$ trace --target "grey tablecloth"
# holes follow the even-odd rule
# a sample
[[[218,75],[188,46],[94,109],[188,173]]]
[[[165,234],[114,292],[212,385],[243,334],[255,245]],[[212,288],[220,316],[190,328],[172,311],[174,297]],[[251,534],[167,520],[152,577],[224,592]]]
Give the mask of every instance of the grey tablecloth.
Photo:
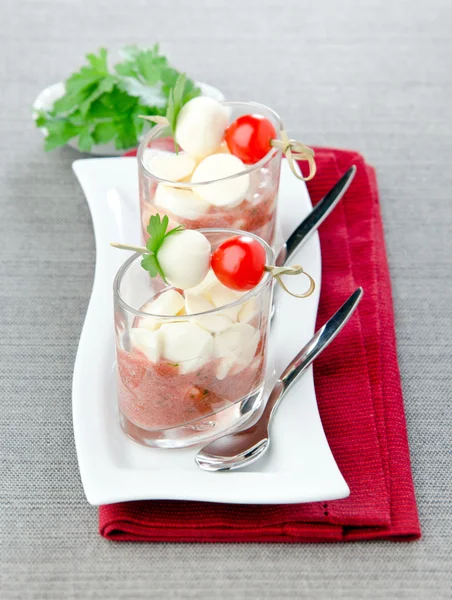
[[[451,432],[450,417],[452,282],[452,98],[452,5],[450,0],[342,0],[287,0],[147,1],[131,0],[5,0],[1,3],[0,34],[1,205],[0,222],[1,273],[0,302],[1,475],[0,492],[1,596],[6,599],[61,598],[344,598],[450,598],[451,502]],[[282,113],[290,133],[312,144],[335,145],[359,150],[377,167],[394,289],[398,342],[416,489],[424,538],[415,544],[357,543],[346,545],[149,545],[108,543],[97,534],[97,510],[86,503],[78,474],[71,423],[71,372],[93,277],[94,247],[90,217],[83,195],[69,167],[78,154],[66,148],[45,155],[40,136],[30,122],[30,105],[41,88],[64,77],[81,63],[84,54],[102,45],[115,49],[127,43],[150,44],[157,41],[188,74],[218,86],[230,98],[260,100]]]

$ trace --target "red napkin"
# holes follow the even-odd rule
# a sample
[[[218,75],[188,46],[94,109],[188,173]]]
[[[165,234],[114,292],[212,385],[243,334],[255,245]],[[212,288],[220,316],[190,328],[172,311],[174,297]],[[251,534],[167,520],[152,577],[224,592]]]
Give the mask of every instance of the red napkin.
[[[355,152],[317,148],[316,152],[317,176],[307,184],[314,205],[353,163],[357,166],[356,178],[342,201],[320,228],[323,269],[318,325],[322,325],[359,285],[366,291],[357,312],[337,339],[313,365],[320,414],[328,440],[339,467],[351,490],[350,496],[344,500],[288,505],[235,505],[181,501],[146,501],[122,503],[99,507],[99,532],[110,540],[196,542],[316,542],[370,539],[413,540],[421,537],[412,479],[396,348],[391,290],[374,169],[366,164],[363,158]]]

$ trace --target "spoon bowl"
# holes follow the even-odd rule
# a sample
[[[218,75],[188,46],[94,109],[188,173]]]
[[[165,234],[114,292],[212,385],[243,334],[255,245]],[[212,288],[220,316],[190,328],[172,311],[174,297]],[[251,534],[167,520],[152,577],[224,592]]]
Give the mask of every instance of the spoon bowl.
[[[214,442],[208,446],[213,446],[210,451],[206,449],[195,457],[198,466],[204,470],[213,471],[232,470],[246,466],[256,461],[267,451],[270,441],[268,435],[258,440],[254,439],[247,435],[243,437],[243,448],[241,452],[237,444],[235,451],[226,456],[223,452],[221,443],[216,447]],[[243,433],[249,433],[245,429]]]
[[[199,451],[194,459],[200,468],[211,471],[232,470],[248,465],[262,457],[267,450],[270,442],[269,429],[269,420],[261,417],[251,426],[233,433],[224,435],[211,442]],[[278,379],[270,395],[264,410],[284,393],[284,383]]]

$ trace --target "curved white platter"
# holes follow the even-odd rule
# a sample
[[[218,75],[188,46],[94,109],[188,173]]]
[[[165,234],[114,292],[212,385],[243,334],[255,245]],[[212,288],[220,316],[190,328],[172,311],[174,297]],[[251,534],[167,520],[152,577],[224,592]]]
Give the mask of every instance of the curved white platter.
[[[137,167],[135,157],[75,160],[73,168],[86,196],[93,220],[97,252],[94,284],[75,362],[73,381],[73,416],[75,439],[81,476],[87,500],[94,505],[145,499],[174,499],[253,504],[294,503],[339,499],[349,495],[349,489],[337,466],[324,434],[318,411],[311,368],[290,391],[278,410],[272,429],[272,446],[263,459],[240,471],[213,473],[201,471],[193,460],[197,449],[165,450],[148,448],[131,441],[120,429],[117,410],[112,288],[114,275],[129,253],[110,248],[109,241],[140,243],[140,226],[137,181]],[[301,263],[317,282],[316,292],[306,300],[295,299],[277,289],[275,296],[277,309],[270,336],[269,349],[270,356],[265,388],[271,389],[277,376],[313,334],[320,290],[321,260],[319,240],[316,233],[293,258],[293,263]],[[296,179],[283,160],[278,211],[279,239],[286,239],[312,208],[305,184]]]

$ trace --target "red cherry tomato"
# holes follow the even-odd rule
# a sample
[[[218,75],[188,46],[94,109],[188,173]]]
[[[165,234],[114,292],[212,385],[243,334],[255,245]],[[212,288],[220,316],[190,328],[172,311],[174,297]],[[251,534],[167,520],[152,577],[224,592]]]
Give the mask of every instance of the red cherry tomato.
[[[268,153],[271,148],[270,141],[277,138],[276,131],[272,123],[267,119],[259,115],[243,115],[236,120],[226,129],[225,138],[228,147],[231,153],[239,158],[246,164],[253,164],[259,161]]]
[[[257,240],[245,235],[230,238],[218,246],[212,255],[211,264],[213,271],[221,283],[230,288],[240,291],[246,291],[255,287],[263,277],[266,258],[266,253],[264,248]]]

